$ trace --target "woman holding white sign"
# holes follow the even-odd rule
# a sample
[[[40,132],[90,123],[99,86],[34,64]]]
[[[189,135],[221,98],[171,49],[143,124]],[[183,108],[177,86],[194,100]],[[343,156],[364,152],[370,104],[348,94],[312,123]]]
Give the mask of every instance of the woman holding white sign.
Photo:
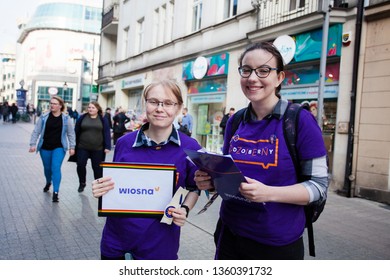
[[[183,106],[183,100],[180,88],[175,82],[168,80],[154,82],[146,87],[143,94],[143,98],[145,105],[147,121],[139,130],[125,135],[118,140],[115,149],[113,161],[118,162],[146,163],[155,164],[174,164],[177,174],[175,190],[182,186],[190,191],[183,200],[180,207],[172,209],[173,224],[160,223],[161,218],[151,217],[120,217],[108,216],[104,227],[101,242],[101,259],[125,259],[125,255],[130,253],[134,259],[177,259],[178,255],[180,236],[180,226],[184,225],[189,212],[198,199],[198,190],[193,179],[197,168],[186,159],[186,155],[183,149],[199,150],[201,147],[196,140],[178,131],[173,125],[174,120],[181,111]],[[92,186],[93,195],[98,198],[115,188],[115,182],[109,177],[104,177],[93,181]]]

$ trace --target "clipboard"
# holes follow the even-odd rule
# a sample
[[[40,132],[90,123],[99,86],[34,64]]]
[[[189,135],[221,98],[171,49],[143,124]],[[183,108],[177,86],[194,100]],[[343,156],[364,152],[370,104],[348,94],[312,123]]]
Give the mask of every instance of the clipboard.
[[[103,168],[103,176],[110,176],[115,183],[115,188],[99,198],[98,209],[98,216],[118,216],[149,217],[158,218],[163,216],[166,206],[171,200],[173,196],[176,184],[176,167],[171,164],[139,163],[133,163],[103,162],[99,165]]]

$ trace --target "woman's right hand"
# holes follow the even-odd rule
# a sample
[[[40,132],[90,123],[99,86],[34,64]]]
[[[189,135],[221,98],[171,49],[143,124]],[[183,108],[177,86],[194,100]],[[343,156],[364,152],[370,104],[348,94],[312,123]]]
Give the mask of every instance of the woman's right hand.
[[[35,152],[36,150],[35,146],[30,146],[29,151],[31,153]]]
[[[195,181],[197,186],[199,190],[205,190],[214,189],[213,184],[212,186],[211,176],[207,173],[203,171],[199,170],[198,169],[195,173],[194,181]]]
[[[103,177],[92,181],[92,192],[94,197],[97,198],[101,197],[109,191],[113,189],[115,184],[114,181],[111,180],[111,177]]]

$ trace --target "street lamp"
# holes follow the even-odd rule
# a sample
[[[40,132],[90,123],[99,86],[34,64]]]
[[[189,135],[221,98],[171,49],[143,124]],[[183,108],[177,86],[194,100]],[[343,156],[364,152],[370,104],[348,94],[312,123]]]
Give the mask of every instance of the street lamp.
[[[64,82],[63,89],[64,92],[66,92],[68,88],[67,82]],[[65,98],[65,97],[64,96],[64,98]]]

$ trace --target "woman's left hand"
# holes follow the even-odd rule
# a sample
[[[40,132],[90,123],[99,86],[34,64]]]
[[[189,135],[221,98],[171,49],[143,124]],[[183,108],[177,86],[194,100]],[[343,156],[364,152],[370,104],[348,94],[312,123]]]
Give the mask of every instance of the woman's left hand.
[[[172,210],[173,222],[175,224],[178,226],[183,226],[185,224],[187,217],[186,218],[187,212],[184,208],[176,208]]]
[[[246,177],[247,183],[241,183],[239,190],[242,196],[253,202],[266,202],[268,201],[270,188],[266,185],[256,180]]]
[[[106,149],[105,148],[104,153],[106,153],[106,154],[110,152],[110,150]]]
[[[75,149],[69,149],[69,155],[71,156],[75,154]]]

